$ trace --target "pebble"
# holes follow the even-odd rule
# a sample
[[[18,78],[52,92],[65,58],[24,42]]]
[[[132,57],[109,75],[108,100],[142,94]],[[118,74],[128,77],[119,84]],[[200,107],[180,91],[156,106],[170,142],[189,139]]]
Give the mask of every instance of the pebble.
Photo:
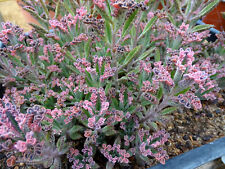
[[[185,117],[185,118],[188,122],[192,120],[191,119],[190,117]]]
[[[166,146],[169,146],[170,144],[169,140],[168,142],[167,140],[165,143]]]
[[[175,147],[178,149],[181,149],[181,144],[180,143],[176,143]]]
[[[221,111],[222,110],[218,109],[214,111],[218,114],[222,113],[221,112]]]
[[[197,140],[197,136],[195,135],[193,135],[192,138],[195,142]]]
[[[183,138],[184,140],[188,140],[188,136],[186,135],[184,135]]]
[[[204,141],[209,141],[211,138],[211,136],[207,135],[205,136],[203,136],[202,139]]]
[[[207,117],[212,118],[213,117],[212,113],[208,112],[206,114]]]
[[[185,147],[189,149],[191,149],[193,147],[190,141],[188,141],[185,143]]]

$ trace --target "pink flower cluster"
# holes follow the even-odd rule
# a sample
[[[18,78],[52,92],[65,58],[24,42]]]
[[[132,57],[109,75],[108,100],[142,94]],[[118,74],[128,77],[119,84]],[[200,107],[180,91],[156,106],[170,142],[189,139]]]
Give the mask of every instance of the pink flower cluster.
[[[111,67],[109,63],[105,64],[105,69],[104,74],[100,76],[100,81],[102,82],[106,79],[110,77],[114,76],[114,74],[116,70],[116,68],[111,68]]]
[[[191,67],[194,60],[195,60],[194,56],[194,52],[189,48],[188,48],[185,50],[184,50],[181,48],[179,52],[179,55],[174,55],[170,58],[171,60],[178,69],[182,72],[184,72],[186,69],[187,68]],[[185,61],[185,64],[182,63]]]
[[[79,19],[81,20],[83,17],[84,16],[87,14],[87,11],[85,7],[83,5],[82,7],[76,10],[76,12],[78,16]]]
[[[169,86],[173,86],[174,84],[174,83],[169,72],[163,67],[165,66],[162,66],[162,62],[160,60],[159,62],[155,62],[154,65],[155,67],[153,69],[154,75],[152,79],[153,79],[153,82],[164,82]]]
[[[203,39],[208,37],[209,35],[209,31],[204,31],[199,33],[197,32],[192,33],[190,29],[189,31],[189,25],[184,23],[181,24],[179,28],[177,28],[171,23],[163,23],[164,28],[169,35],[170,38],[176,39],[177,37],[181,37],[183,41],[182,40],[182,45],[186,45],[195,42],[201,42]],[[162,28],[157,27],[159,31]]]
[[[93,0],[93,3],[99,7],[100,8],[104,10],[106,6],[104,2],[106,0]]]
[[[82,73],[84,73],[86,69],[86,68],[91,67],[91,63],[90,62],[85,59],[87,58],[82,58],[81,60],[79,57],[79,60],[78,58],[76,62],[74,62],[74,65],[76,68],[77,69]]]
[[[56,65],[52,65],[47,67],[50,71],[51,72],[56,72],[60,73],[62,70]]]
[[[157,90],[159,86],[159,83],[154,81],[156,83],[153,84],[149,81],[143,81],[143,85],[141,89],[142,92],[147,92],[156,93]]]
[[[130,137],[127,135],[124,136],[125,143],[124,144],[125,146],[129,146],[132,141],[134,141],[135,137],[134,135],[130,136]]]
[[[102,144],[101,152],[110,162],[115,163],[117,162],[122,163],[129,163],[129,157],[131,157],[130,153],[128,153],[125,149],[121,149],[119,144],[114,144],[113,146],[105,144]]]
[[[101,117],[97,120],[96,117],[97,116],[93,116],[93,117],[88,118],[88,127],[96,130],[100,129],[102,125],[104,125],[105,120],[107,120],[105,118]]]
[[[33,135],[35,133],[31,132],[33,131],[26,133],[26,141],[20,141],[22,140],[17,141],[15,145],[13,146],[21,152],[25,152],[27,149],[27,145],[35,145],[37,140],[36,141],[36,137],[35,139]]]
[[[186,107],[187,108],[191,108],[192,105],[193,107],[193,108],[197,110],[202,108],[202,105],[200,99],[196,96],[193,94],[195,93],[189,92],[185,94],[181,94],[178,96],[179,102],[180,103]]]
[[[160,130],[162,131],[158,131],[151,136],[151,135],[145,140],[147,141],[142,142],[139,148],[140,151],[143,156],[148,156],[148,155],[152,156],[156,158],[156,160],[160,161],[160,163],[165,164],[165,160],[168,159],[168,155],[167,155],[166,151],[165,151],[160,147],[158,146],[164,145],[164,143],[168,140],[169,134],[164,131],[166,130]],[[153,148],[157,150],[157,153],[153,153],[151,149],[152,148]],[[138,135],[143,138],[144,135]]]
[[[74,106],[70,107],[66,110],[64,114],[65,118],[64,122],[66,123],[64,124],[67,124],[71,122],[74,117],[77,117],[81,115],[81,111],[79,107],[77,106]]]
[[[151,63],[147,63],[143,61],[140,61],[140,70],[143,70],[148,73],[148,74],[152,72],[152,70]]]
[[[87,41],[88,40],[88,36],[86,34],[82,33],[79,35],[79,36],[74,38],[72,42],[69,43],[72,45],[76,45],[78,43],[82,43],[80,42]]]
[[[68,154],[67,155],[68,160],[69,158],[69,162],[73,162],[72,169],[78,169],[85,168],[90,169],[95,165],[95,161],[93,159],[92,154],[93,156],[93,151],[91,146],[85,145],[84,144],[84,148],[81,151],[83,152],[83,156],[81,153],[80,154],[78,149],[70,148],[70,150]]]

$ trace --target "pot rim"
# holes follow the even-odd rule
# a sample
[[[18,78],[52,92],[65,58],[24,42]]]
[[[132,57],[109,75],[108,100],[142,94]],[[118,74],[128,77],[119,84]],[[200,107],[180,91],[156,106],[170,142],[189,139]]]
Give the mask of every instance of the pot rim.
[[[165,165],[159,164],[155,166],[148,168],[149,169],[193,169],[211,161],[212,161],[225,155],[225,136],[214,141],[191,150],[166,161],[166,163]]]

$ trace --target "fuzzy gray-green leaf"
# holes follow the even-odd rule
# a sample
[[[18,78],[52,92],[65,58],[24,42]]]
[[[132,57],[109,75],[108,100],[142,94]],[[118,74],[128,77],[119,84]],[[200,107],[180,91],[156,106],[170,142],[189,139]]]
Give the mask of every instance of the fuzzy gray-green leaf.
[[[192,32],[197,32],[210,29],[211,28],[215,26],[212,25],[207,24],[203,25],[199,25],[195,26],[192,30]]]
[[[173,112],[178,109],[176,108],[178,107],[168,107],[170,108],[166,108],[159,113],[163,115],[165,115]]]
[[[220,1],[221,0],[214,0],[214,1],[210,3],[204,8],[199,12],[198,16],[199,18],[203,16],[204,16],[214,8]]]
[[[158,18],[157,16],[154,16],[147,24],[139,37],[140,38],[149,31],[156,22]]]
[[[138,12],[138,10],[135,10],[126,21],[124,25],[122,33],[122,37],[124,37],[127,31],[134,19]]]

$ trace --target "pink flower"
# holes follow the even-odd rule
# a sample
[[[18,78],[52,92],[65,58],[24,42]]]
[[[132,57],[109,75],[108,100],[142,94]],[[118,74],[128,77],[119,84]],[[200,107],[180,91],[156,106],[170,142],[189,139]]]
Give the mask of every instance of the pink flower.
[[[85,16],[87,13],[87,9],[86,11],[85,7],[82,7],[76,10],[76,11],[78,15],[78,18],[81,20],[83,16]]]
[[[39,59],[43,61],[45,61],[49,63],[49,61],[48,57],[44,56],[39,56]]]
[[[29,144],[34,145],[36,142],[36,138],[33,137],[33,133],[34,134],[31,130],[31,132],[26,133],[26,143]]]
[[[89,137],[92,135],[92,130],[86,130],[84,134],[84,136],[88,138]]]
[[[25,152],[27,149],[27,143],[23,141],[19,140],[15,145],[15,148],[19,150],[21,152]]]
[[[95,116],[94,116],[90,118],[88,118],[88,127],[90,128],[94,128],[95,126]]]
[[[147,18],[150,20],[153,16],[154,18],[154,13],[153,12],[149,12],[147,15]]]
[[[51,72],[61,72],[61,69],[56,65],[52,65],[47,67]]]
[[[109,102],[102,102],[101,106],[101,110],[100,114],[101,114],[108,110],[109,104]]]
[[[99,7],[100,8],[104,10],[106,5],[104,3],[105,0],[93,0],[93,3]]]

